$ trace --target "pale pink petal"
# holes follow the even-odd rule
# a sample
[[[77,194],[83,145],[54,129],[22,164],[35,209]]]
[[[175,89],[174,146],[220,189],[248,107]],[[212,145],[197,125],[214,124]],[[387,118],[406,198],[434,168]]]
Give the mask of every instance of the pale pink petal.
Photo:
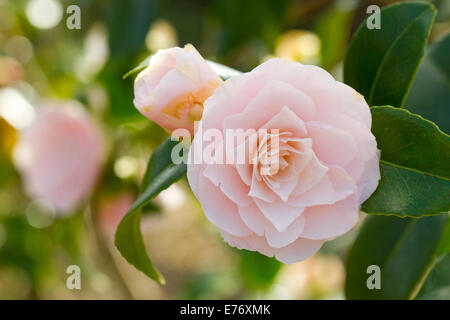
[[[226,196],[235,203],[240,206],[247,206],[253,203],[248,195],[249,191],[249,187],[242,182],[235,168],[230,165],[224,164],[212,164],[207,166],[203,172],[203,175],[209,179],[215,186],[219,187]]]
[[[275,257],[280,261],[286,264],[291,264],[302,261],[308,258],[314,254],[320,249],[324,242],[325,241],[319,240],[314,240],[299,238],[296,241],[285,247],[275,250]]]
[[[312,138],[314,151],[318,158],[329,165],[332,165],[345,167],[357,154],[357,146],[352,136],[346,132],[318,122],[308,122],[307,124],[308,136]]]
[[[361,160],[357,158],[354,158],[345,168],[346,172],[352,177],[354,181],[358,182],[360,180],[361,176],[363,173],[365,165],[364,166],[364,161]]]
[[[207,218],[220,228],[233,235],[238,236],[245,236],[251,234],[251,230],[249,230],[240,217],[238,211],[238,206],[223,194],[221,190],[212,184],[208,179],[201,176],[199,179],[199,191],[196,195],[200,202]]]
[[[179,96],[185,93],[198,91],[197,90],[201,88],[192,79],[188,77],[184,74],[175,69],[172,69],[163,77],[154,91],[149,113],[156,114],[162,111],[162,109],[166,106],[172,101]],[[180,88],[183,88],[181,92],[180,93]]]
[[[281,232],[285,231],[290,224],[303,213],[304,209],[290,206],[287,202],[283,202],[282,200],[276,200],[271,203],[267,202],[254,198],[255,203],[262,212],[267,219],[272,223],[277,230]]]
[[[250,128],[257,129],[261,127],[281,111],[283,107],[287,106],[293,112],[301,119],[305,121],[312,119],[315,110],[314,105],[309,97],[304,94],[290,85],[279,81],[273,80],[265,86],[249,104],[242,113],[230,115],[224,119],[223,124],[225,129],[242,129],[246,130]]]
[[[300,237],[304,227],[305,221],[304,217],[300,216],[291,223],[287,228],[287,229],[282,232],[280,232],[273,227],[266,228],[265,237],[270,247],[275,248],[279,248],[284,247],[290,244]]]
[[[361,179],[359,182],[358,187],[359,203],[361,204],[369,198],[376,189],[378,185],[380,178],[379,159],[380,155],[380,151],[378,149],[375,156],[364,164],[364,171]]]
[[[269,257],[273,257],[275,249],[270,247],[267,243],[264,237],[260,237],[256,235],[253,235],[245,237],[238,237],[231,235],[226,232],[222,230],[221,233],[224,240],[230,245],[239,249],[243,249],[253,251],[257,251],[260,253]]]
[[[348,232],[357,223],[359,214],[358,205],[358,200],[356,195],[353,195],[343,200],[331,205],[316,206],[307,208],[304,213],[305,221],[305,225],[301,237],[314,240],[328,240]]]
[[[334,192],[335,203],[336,202],[344,199],[355,192],[357,188],[355,183],[351,176],[347,174],[345,170],[339,167],[330,167],[327,175],[331,182]]]
[[[304,224],[304,218],[300,216],[292,223],[289,226],[285,231],[281,232],[277,231],[274,227],[265,217],[259,209],[254,205],[247,207],[240,207],[239,212],[241,217],[248,227],[259,236],[265,236],[270,247],[274,248],[278,248],[286,246],[296,240],[302,232]]]
[[[253,179],[252,182],[251,186],[250,191],[248,194],[249,196],[257,198],[262,200],[266,202],[272,202],[276,200],[277,198],[276,194],[267,186],[267,184],[262,181],[258,181],[257,179]]]
[[[331,181],[326,174],[321,180],[310,189],[302,194],[290,197],[288,203],[293,206],[300,207],[306,207],[318,205],[333,204],[335,201],[335,193]]]
[[[247,237],[238,237],[231,234],[223,230],[221,230],[221,234],[225,242],[227,242],[230,246],[235,247],[239,249],[254,251],[256,250],[246,241]]]
[[[265,231],[269,227],[270,223],[259,209],[254,204],[246,207],[239,207],[239,213],[242,219],[249,229],[250,229],[259,236],[263,236]]]
[[[292,195],[299,195],[305,192],[311,188],[316,184],[324,177],[328,170],[328,168],[322,164],[320,162],[314,154],[310,161],[303,170],[300,174],[298,178],[298,183],[295,189],[293,190]]]
[[[302,138],[306,133],[306,129],[304,121],[295,114],[288,106],[283,106],[280,111],[261,127],[263,129],[278,129],[280,133],[283,132],[289,132],[295,137]]]
[[[265,238],[266,237],[260,237],[256,235],[252,235],[245,238],[248,244],[252,247],[254,251],[258,251],[260,253],[269,257],[273,257],[277,249],[275,249],[269,246]]]
[[[369,129],[371,126],[371,115],[370,110],[363,96],[347,85],[343,83],[334,80],[324,81],[323,77],[316,74],[306,81],[300,89],[312,98],[318,112],[336,112],[348,115],[364,123]]]
[[[291,179],[284,181],[277,176],[273,177],[267,176],[263,180],[267,180],[267,184],[273,193],[277,195],[283,201],[287,201],[292,192],[298,184],[298,179],[295,170],[293,170],[293,166],[290,166],[291,170],[284,170],[292,173]],[[273,201],[268,202],[274,202]]]

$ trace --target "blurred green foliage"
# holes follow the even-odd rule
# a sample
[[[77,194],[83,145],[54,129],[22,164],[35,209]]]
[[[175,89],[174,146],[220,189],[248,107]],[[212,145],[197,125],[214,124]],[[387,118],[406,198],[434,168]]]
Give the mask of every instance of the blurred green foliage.
[[[168,136],[163,130],[139,114],[133,106],[133,76],[123,80],[122,76],[152,52],[145,46],[149,29],[157,21],[165,20],[175,29],[177,45],[192,43],[206,58],[220,62],[242,71],[248,71],[275,53],[279,37],[289,30],[310,31],[321,40],[316,62],[338,77],[354,23],[359,24],[366,14],[357,14],[367,5],[365,1],[339,0],[247,0],[80,0],[75,3],[81,8],[81,30],[67,30],[65,21],[68,16],[65,10],[73,1],[61,0],[62,18],[54,28],[40,29],[29,22],[26,9],[31,0],[0,0],[0,60],[5,57],[13,58],[16,78],[12,80],[5,76],[7,69],[0,69],[0,89],[13,86],[34,106],[47,99],[75,99],[83,103],[100,125],[106,138],[107,154],[102,175],[90,202],[69,216],[55,219],[48,226],[36,227],[27,215],[31,201],[23,190],[19,174],[13,164],[11,143],[18,133],[0,117],[0,298],[60,298],[99,297],[128,298],[132,297],[185,298],[232,298],[253,297],[261,292],[268,293],[284,269],[279,262],[256,253],[242,251],[237,254],[209,231],[207,222],[201,229],[208,241],[220,243],[224,252],[217,253],[213,271],[202,265],[193,271],[181,271],[168,263],[161,263],[161,269],[176,285],[163,289],[155,288],[135,274],[129,274],[131,267],[118,261],[109,238],[100,231],[97,208],[103,199],[124,192],[137,194],[141,177],[139,164],[147,162],[152,152]],[[87,290],[80,293],[67,293],[65,286],[66,266],[77,263],[83,270],[83,281]],[[437,40],[448,31],[448,1],[434,1],[439,8],[438,25],[432,32],[432,40]],[[327,253],[341,257],[348,248],[348,242],[334,246],[332,241],[326,248]],[[137,169],[128,175],[120,174],[117,163],[124,159],[133,164]],[[184,204],[179,213],[196,217],[201,214],[200,208]],[[24,37],[31,48],[25,47],[12,48],[9,41],[17,36]],[[301,281],[283,285],[293,292],[290,297],[296,298],[303,287]],[[90,50],[91,57],[100,59],[99,66],[81,64]],[[445,122],[445,118],[427,110],[423,114],[434,120]],[[165,211],[164,206],[157,202],[145,211]],[[419,69],[417,86],[426,75],[426,70]],[[172,246],[169,251],[175,251],[175,256],[183,256],[178,247]],[[139,286],[132,285],[141,282],[149,291],[139,291]],[[107,54],[101,59],[102,46],[104,40]],[[149,215],[142,218],[161,219],[162,215]],[[408,102],[421,98],[410,95]],[[87,40],[94,35],[94,46]],[[169,240],[161,236],[161,244]],[[108,290],[109,281],[115,290]],[[157,225],[161,220],[150,220]],[[419,105],[411,102],[411,108]],[[177,230],[167,238],[178,234]],[[188,223],[185,229],[193,228]]]

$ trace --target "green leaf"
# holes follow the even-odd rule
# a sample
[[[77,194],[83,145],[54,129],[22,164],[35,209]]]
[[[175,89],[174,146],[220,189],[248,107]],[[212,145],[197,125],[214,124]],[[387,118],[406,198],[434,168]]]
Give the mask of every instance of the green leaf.
[[[131,75],[135,73],[137,73],[141,71],[146,68],[149,64],[150,63],[151,55],[147,57],[141,62],[141,63],[126,73],[122,78],[125,79]]]
[[[186,163],[174,164],[171,159],[172,148],[179,143],[176,141],[171,141],[169,138],[156,149],[152,155],[143,181],[141,193],[132,207],[122,220],[116,232],[115,239],[116,246],[126,260],[154,280],[161,284],[165,283],[164,278],[154,266],[147,254],[140,229],[140,224],[143,207],[149,204],[149,202],[163,190],[167,188],[173,183],[181,178],[186,172]]]
[[[364,96],[369,105],[387,105],[402,106],[425,50],[427,40],[436,12],[432,4],[421,2],[405,2],[386,7],[381,10],[381,29],[367,29],[366,20],[362,23],[352,39],[344,64],[344,82],[352,87]]]
[[[381,107],[372,107],[372,130],[377,140],[378,147],[381,151],[380,167],[381,171],[381,180],[377,189],[372,195],[362,206],[362,210],[366,213],[416,217],[450,211],[450,137],[439,130],[437,126],[417,115],[411,114],[409,111],[388,106]]]
[[[426,54],[420,66],[405,103],[406,108],[412,112],[419,114],[428,119],[436,123],[443,132],[450,133],[450,119],[449,115],[450,107],[450,65],[447,60],[450,56],[450,34],[437,43],[433,44]]]
[[[282,266],[282,264],[274,258],[270,258],[263,255],[259,253],[245,250],[240,250],[239,252],[241,256],[240,265],[240,272],[245,284],[251,289],[261,290],[259,289],[265,290],[269,288],[273,283],[278,273]]]
[[[415,297],[435,261],[445,225],[450,217],[446,212],[436,216],[424,217],[419,219],[411,218],[400,218],[392,216],[369,216],[365,222],[348,256],[346,265],[347,275],[345,287],[345,294],[348,299],[410,299]],[[380,269],[381,288],[369,290],[367,286],[367,280],[373,273],[367,273],[367,268],[372,265],[377,265]]]
[[[208,60],[206,60],[207,62],[214,71],[224,80],[225,80],[241,73],[241,72],[224,65]],[[149,65],[152,55],[150,55],[141,62],[140,64],[129,71],[123,76],[123,79],[125,79],[131,75],[139,72],[146,68]]]
[[[450,300],[450,254],[445,254],[437,260],[418,295],[416,299],[425,300],[437,300],[435,299],[444,300]]]

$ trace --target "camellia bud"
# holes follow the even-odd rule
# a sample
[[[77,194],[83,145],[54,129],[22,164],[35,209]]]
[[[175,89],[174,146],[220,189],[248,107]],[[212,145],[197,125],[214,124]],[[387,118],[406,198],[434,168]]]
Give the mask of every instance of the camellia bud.
[[[194,129],[194,121],[200,120],[203,112],[203,104],[221,82],[220,78],[192,45],[188,44],[183,48],[175,47],[158,51],[151,59],[149,66],[138,75],[135,81],[135,96],[134,103],[137,109],[145,116],[158,124],[169,132],[181,128],[188,129],[193,135]]]

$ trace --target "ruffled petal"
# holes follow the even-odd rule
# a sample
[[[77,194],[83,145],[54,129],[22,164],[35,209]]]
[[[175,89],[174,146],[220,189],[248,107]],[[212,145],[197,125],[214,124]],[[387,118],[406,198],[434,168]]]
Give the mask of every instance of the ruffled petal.
[[[199,184],[199,191],[196,195],[201,204],[206,217],[220,228],[233,235],[242,237],[243,236],[250,235],[252,232],[245,224],[240,217],[239,214],[237,205],[224,195],[221,190],[206,178],[200,175]]]
[[[359,215],[357,196],[353,195],[343,200],[331,205],[316,206],[307,208],[304,213],[305,220],[305,225],[301,237],[314,240],[328,240],[348,232],[357,223]]]

